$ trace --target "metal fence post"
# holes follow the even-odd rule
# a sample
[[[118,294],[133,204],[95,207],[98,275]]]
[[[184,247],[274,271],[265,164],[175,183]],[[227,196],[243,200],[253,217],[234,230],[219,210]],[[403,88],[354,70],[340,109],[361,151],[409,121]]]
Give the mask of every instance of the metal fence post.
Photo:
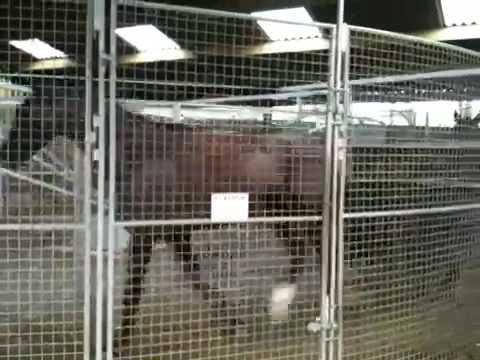
[[[95,0],[95,6],[94,23],[97,36],[97,48],[98,52],[97,56],[98,70],[98,110],[94,117],[94,126],[98,131],[98,148],[95,152],[95,159],[98,163],[97,220],[97,227],[96,260],[97,264],[96,281],[96,295],[95,293],[96,305],[96,344],[95,353],[97,358],[102,358],[103,354],[103,343],[104,325],[100,319],[103,319],[104,291],[104,266],[103,250],[104,252],[105,218],[105,170],[106,132],[105,83],[107,63],[106,48],[105,23],[105,0]]]
[[[83,318],[84,324],[84,360],[89,360],[91,352],[90,336],[91,330],[91,253],[90,255],[91,246],[92,204],[91,206],[92,192],[92,157],[93,151],[92,112],[93,61],[94,15],[94,6],[95,0],[88,1],[87,16],[86,52],[85,75],[85,130],[84,169],[84,178],[83,215],[85,243],[84,246],[84,314]]]
[[[328,297],[326,304],[321,304],[327,307],[327,319],[328,325],[326,329],[327,338],[325,344],[327,352],[322,352],[322,360],[324,355],[329,360],[334,360],[337,329],[336,309],[338,310],[336,302],[342,303],[337,297],[338,292],[343,285],[341,280],[343,267],[343,259],[339,257],[339,248],[341,247],[339,222],[341,221],[341,213],[343,185],[341,173],[345,162],[342,146],[343,142],[338,129],[345,120],[342,116],[341,105],[345,106],[345,95],[343,85],[345,45],[344,0],[339,0],[337,4],[337,22],[335,32],[335,40],[333,64],[334,68],[330,70],[333,75],[333,82],[331,92],[333,96],[331,109],[332,113],[330,117],[332,121],[329,125],[330,129],[327,128],[326,137],[330,137],[330,141],[326,141],[326,147],[331,147],[331,160],[326,164],[329,168],[326,174],[330,182],[328,198],[325,206],[330,213],[324,230],[328,230],[328,243],[326,247],[329,267],[327,272],[329,276]]]
[[[331,199],[332,143],[332,134],[334,118],[335,98],[334,88],[335,78],[335,51],[336,45],[335,37],[337,29],[335,30],[331,40],[329,63],[329,78],[328,85],[329,89],[327,101],[327,111],[325,129],[325,135],[324,174],[323,205],[322,214],[323,218],[322,223],[322,235],[321,252],[322,256],[321,283],[321,303],[320,301],[321,311],[320,319],[321,327],[321,337],[320,360],[326,360],[327,353],[328,317],[328,289],[327,285],[329,280],[329,258],[331,211]]]
[[[343,72],[343,85],[344,89],[343,96],[343,111],[341,124],[339,124],[339,141],[338,145],[339,149],[338,158],[340,163],[338,175],[338,217],[336,225],[337,227],[337,246],[336,253],[337,263],[336,272],[337,276],[336,303],[336,312],[337,336],[336,359],[341,360],[343,357],[343,297],[344,275],[344,205],[347,169],[348,157],[348,125],[350,113],[350,108],[351,96],[349,83],[350,71],[350,37],[348,25],[344,24],[343,29],[345,38],[344,39],[345,50]]]
[[[110,39],[110,56],[111,58],[109,70],[109,143],[109,180],[108,198],[109,202],[108,215],[108,242],[107,249],[108,253],[107,258],[108,260],[107,267],[107,339],[106,337],[107,360],[113,360],[114,328],[114,274],[115,226],[115,202],[116,156],[116,74],[116,36],[115,32],[117,21],[117,0],[111,0],[109,33]]]

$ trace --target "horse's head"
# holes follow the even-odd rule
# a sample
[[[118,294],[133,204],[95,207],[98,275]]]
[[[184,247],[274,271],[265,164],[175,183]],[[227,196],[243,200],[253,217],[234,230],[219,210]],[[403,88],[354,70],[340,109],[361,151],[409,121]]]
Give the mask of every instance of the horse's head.
[[[3,166],[11,169],[16,168],[22,163],[31,159],[33,155],[42,149],[54,139],[58,137],[63,137],[78,144],[82,144],[85,133],[85,92],[80,88],[66,85],[67,80],[56,81],[50,80],[48,84],[40,80],[36,80],[32,87],[33,92],[22,105],[19,105],[16,111],[14,120],[10,125],[8,136],[2,144],[0,151],[0,158]]]

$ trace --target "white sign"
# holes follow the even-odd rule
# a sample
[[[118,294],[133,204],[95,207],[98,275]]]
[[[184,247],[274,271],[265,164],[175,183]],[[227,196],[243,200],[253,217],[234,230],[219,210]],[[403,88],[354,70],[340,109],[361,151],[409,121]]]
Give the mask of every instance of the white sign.
[[[249,200],[249,193],[211,193],[211,220],[215,222],[239,222],[248,220]]]

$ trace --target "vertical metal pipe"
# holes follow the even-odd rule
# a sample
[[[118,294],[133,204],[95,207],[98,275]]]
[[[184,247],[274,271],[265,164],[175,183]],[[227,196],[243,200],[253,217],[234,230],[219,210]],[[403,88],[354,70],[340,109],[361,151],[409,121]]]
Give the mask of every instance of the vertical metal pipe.
[[[339,177],[339,190],[338,213],[338,229],[337,233],[338,239],[338,249],[337,253],[338,265],[337,307],[337,321],[338,328],[337,351],[337,360],[341,360],[343,356],[343,298],[344,276],[344,203],[346,187],[346,181],[348,157],[348,127],[350,116],[351,95],[350,80],[350,32],[348,26],[345,26],[345,57],[343,78],[344,94],[344,107],[343,120],[341,126],[341,137],[342,141],[340,145],[342,146],[339,153],[340,166]]]
[[[107,360],[113,360],[114,326],[114,260],[115,238],[115,215],[116,203],[115,198],[116,194],[115,190],[116,168],[116,90],[116,38],[115,29],[117,25],[117,0],[111,0],[109,33],[110,37],[110,50],[109,89],[109,194],[108,198],[109,202],[108,221],[108,238],[107,291]]]
[[[345,95],[342,91],[342,71],[344,44],[344,0],[337,0],[337,25],[335,31],[335,45],[333,90],[334,102],[332,132],[332,144],[331,177],[331,193],[329,210],[332,212],[329,219],[330,251],[330,265],[329,308],[328,314],[329,318],[329,325],[333,324],[335,313],[335,300],[336,289],[335,285],[337,278],[337,222],[338,208],[337,210],[338,182],[338,154],[339,138],[337,122],[340,109],[341,97]],[[334,352],[334,337],[336,330],[332,328],[329,332],[328,353],[328,359],[333,360]]]
[[[91,326],[90,322],[91,308],[91,260],[90,256],[91,240],[91,203],[90,203],[92,192],[92,168],[91,164],[92,160],[92,97],[93,41],[93,28],[94,16],[93,12],[95,0],[89,0],[87,6],[86,52],[85,73],[85,129],[84,170],[84,185],[83,212],[85,237],[84,252],[84,312],[83,316],[84,326],[84,356],[84,360],[90,360],[90,336]]]
[[[338,171],[338,144],[339,142],[338,125],[334,123],[332,134],[332,172],[331,189],[332,195],[331,202],[330,229],[330,255],[330,262],[329,273],[330,277],[329,284],[328,320],[331,325],[334,320],[335,310],[336,276],[337,238],[336,229],[337,231],[337,199],[338,189],[337,185]],[[328,351],[328,359],[333,360],[334,351],[333,346],[333,341],[336,329],[330,329],[328,335],[329,342]]]
[[[336,30],[335,65],[335,89],[338,91],[341,85],[342,61],[342,54],[343,42],[344,30],[343,32],[344,24],[344,0],[337,0],[337,23]]]
[[[73,193],[74,219],[74,223],[78,224],[83,221],[82,210],[81,206],[83,206],[81,195],[82,190],[80,185],[83,180],[82,175],[83,171],[82,167],[82,159],[79,148],[75,146],[74,148],[73,173],[73,178],[72,183],[73,187],[72,191]],[[79,269],[83,266],[86,253],[83,248],[84,244],[79,240],[83,238],[79,234],[79,232],[75,230],[73,233],[73,257],[75,277],[75,286],[78,286],[78,281],[80,276],[84,276],[84,272],[79,272]],[[65,167],[65,172],[68,172]]]
[[[98,29],[98,62],[99,66],[98,79],[98,108],[97,125],[99,130],[98,149],[98,167],[97,218],[97,236],[96,259],[97,263],[96,296],[96,355],[97,359],[102,358],[103,340],[103,277],[104,273],[103,264],[104,227],[105,211],[105,138],[106,132],[105,127],[105,73],[106,69],[105,58],[105,30],[103,26]],[[96,0],[97,8],[105,5],[104,1]]]
[[[5,187],[4,182],[4,175],[2,174],[0,174],[0,216],[4,216],[4,208],[6,204],[4,196],[4,191]]]
[[[332,129],[334,118],[334,110],[335,94],[334,90],[335,64],[335,33],[332,33],[329,61],[329,70],[330,70],[328,83],[329,87],[325,132],[324,174],[320,175],[324,177],[323,207],[322,212],[322,233],[321,250],[322,258],[321,281],[321,313],[320,318],[321,326],[321,337],[320,360],[325,360],[326,356],[327,334],[325,326],[328,320],[326,317],[327,312],[325,310],[328,305],[327,289],[329,262],[330,217],[331,185]]]
[[[337,234],[338,238],[337,251],[338,266],[337,277],[338,283],[336,296],[337,298],[337,317],[336,322],[338,326],[337,333],[337,359],[341,360],[343,356],[343,303],[344,269],[344,198],[346,182],[346,168],[348,155],[347,154],[347,148],[340,149],[340,158],[339,185],[340,191],[338,205],[338,229]]]

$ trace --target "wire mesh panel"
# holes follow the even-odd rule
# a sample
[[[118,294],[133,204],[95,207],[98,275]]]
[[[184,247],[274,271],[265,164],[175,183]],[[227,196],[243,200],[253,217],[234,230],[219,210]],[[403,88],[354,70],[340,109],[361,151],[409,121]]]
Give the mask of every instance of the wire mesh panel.
[[[345,354],[347,358],[364,359],[397,357],[435,359],[462,359],[475,356],[479,332],[478,325],[478,296],[474,282],[478,277],[478,263],[472,255],[473,250],[478,247],[478,210],[446,214],[380,217],[348,220],[346,224],[346,263],[355,269],[357,278],[352,282],[351,290],[359,301],[353,306],[345,308]]]
[[[321,155],[323,147],[317,136],[301,137],[297,141],[276,139],[276,135],[291,135],[292,129],[264,127],[259,133],[260,126],[251,123],[197,126],[175,125],[170,129],[160,118],[151,126],[143,120],[136,124],[141,132],[144,150],[139,153],[142,159],[136,163],[134,157],[123,157],[120,189],[130,188],[119,193],[117,209],[121,215],[138,216],[140,220],[127,220],[119,223],[132,231],[129,264],[118,264],[118,269],[127,266],[127,282],[116,284],[121,288],[128,286],[122,293],[123,303],[117,316],[120,322],[119,345],[125,357],[152,354],[161,355],[179,351],[187,356],[228,353],[235,355],[260,352],[272,357],[276,357],[279,345],[292,342],[297,345],[282,346],[281,352],[303,356],[315,356],[317,336],[308,336],[306,326],[318,311],[319,255],[321,187],[313,180],[322,169]],[[248,215],[251,221],[245,224],[210,225],[212,193],[248,193]],[[269,311],[271,294],[275,286],[294,281],[298,292],[286,323],[271,324]],[[190,343],[199,331],[197,326],[202,326],[201,334],[207,338],[191,348]],[[147,143],[159,145],[158,151],[148,153],[144,149]],[[296,170],[303,180],[284,180]],[[150,126],[155,128],[148,132],[140,129]],[[147,282],[150,277],[156,281]]]
[[[283,86],[296,85],[320,81],[327,82],[329,73],[329,40],[331,36],[331,26],[318,27],[307,26],[309,41],[299,47],[302,39],[290,39],[288,32],[295,24],[272,22],[274,28],[276,24],[281,24],[285,29],[271,39],[253,18],[225,14],[216,16],[184,11],[170,7],[160,6],[155,7],[148,3],[131,1],[121,3],[118,14],[117,34],[121,38],[118,42],[119,77],[125,80],[117,84],[121,97],[146,100],[173,100],[173,101],[242,95],[254,95],[275,92]],[[145,44],[137,39],[153,30],[148,26],[154,26],[162,35],[153,29],[158,44]],[[275,40],[279,36],[283,40]]]
[[[2,1],[0,5],[1,32],[0,41],[0,255],[1,278],[0,283],[1,340],[0,357],[4,359],[81,359],[88,351],[88,332],[85,295],[89,293],[84,284],[89,271],[85,246],[86,233],[83,198],[87,187],[91,186],[88,180],[89,169],[84,166],[86,155],[84,146],[85,128],[85,53],[87,30],[87,1],[72,1],[22,0],[18,1]]]
[[[0,293],[1,325],[0,356],[5,359],[58,359],[62,358],[79,359],[83,357],[83,270],[73,249],[74,231],[57,231],[2,231],[1,237],[2,247],[2,254],[0,263],[2,288]]]
[[[115,175],[115,228],[125,227],[131,235],[128,256],[113,262],[114,352],[119,358],[288,358],[313,359],[319,356],[320,336],[307,328],[320,315],[321,261],[321,224],[324,169],[324,133],[326,93],[293,96],[279,94],[280,87],[329,80],[331,26],[306,25],[315,32],[301,48],[292,47],[293,41],[269,39],[255,18],[248,16],[136,2],[119,4],[117,15],[117,105],[116,128]],[[144,46],[131,37],[146,31],[153,32],[164,41],[159,48]],[[278,309],[275,298],[281,296],[284,308]]]
[[[479,129],[476,114],[472,110],[478,97],[478,83],[476,77],[459,74],[452,78],[421,75],[426,72],[467,68],[480,62],[478,54],[447,46],[412,40],[406,37],[353,27],[351,34],[350,78],[352,83],[348,133],[348,149],[352,163],[347,177],[344,222],[345,268],[351,269],[355,277],[344,288],[355,294],[356,301],[343,307],[344,357],[354,359],[382,359],[401,358],[424,359],[465,359],[477,357],[480,329],[478,319],[478,292],[474,284],[479,275],[478,198]],[[395,75],[388,80],[384,77]]]
[[[372,29],[350,26],[350,80],[382,76],[412,74],[451,68],[455,66],[465,66],[478,64],[478,53],[453,46],[442,45],[417,38],[384,32]]]

